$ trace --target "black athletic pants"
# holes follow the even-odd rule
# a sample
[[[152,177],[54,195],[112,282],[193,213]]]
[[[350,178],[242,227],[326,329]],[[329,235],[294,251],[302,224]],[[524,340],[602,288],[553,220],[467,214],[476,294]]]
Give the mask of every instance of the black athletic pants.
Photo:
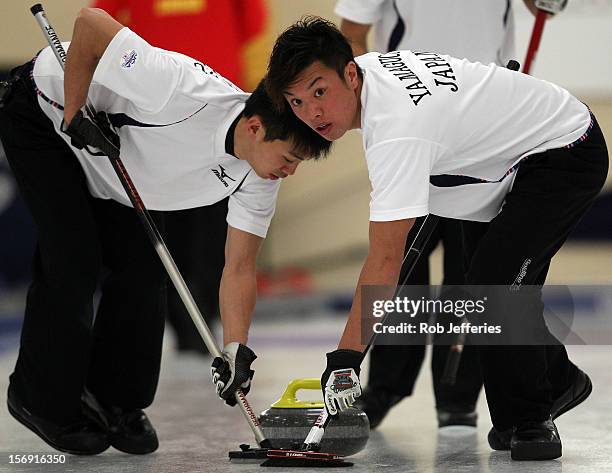
[[[511,285],[525,269],[522,285],[543,285],[551,260],[569,234],[589,208],[605,182],[609,161],[605,142],[601,130],[595,121],[587,139],[570,148],[553,149],[530,157],[521,164],[512,189],[507,196],[501,212],[488,224],[464,222],[464,244],[469,260],[469,269],[466,275],[466,284]],[[548,418],[553,400],[566,390],[573,378],[576,368],[569,360],[564,346],[553,338],[546,329],[552,343],[546,346],[478,346],[487,399],[493,424],[498,429],[506,429],[529,420],[539,421]],[[544,323],[541,309],[536,316]]]
[[[425,354],[426,339],[423,335],[423,345],[374,345],[371,351],[368,386],[373,389],[383,389],[400,396],[408,396],[412,394]],[[469,411],[474,409],[482,386],[482,378],[478,361],[478,353],[475,347],[466,346],[463,352],[457,375],[456,383],[452,386],[442,384],[441,380],[449,351],[448,345],[434,345],[432,349],[432,373],[434,392],[437,408],[449,411]],[[429,285],[429,257],[440,241],[443,245],[444,251],[443,265],[445,286],[462,284],[464,280],[465,264],[463,255],[461,222],[451,219],[441,218],[438,223],[406,284],[424,286]],[[410,245],[423,220],[421,217],[415,224],[407,239],[407,250]],[[400,282],[404,280],[404,272],[409,268],[402,268]]]
[[[166,277],[165,272],[133,209],[110,200],[92,198],[86,187],[85,175],[75,155],[54,130],[51,122],[40,109],[35,94],[27,77],[15,83],[11,96],[0,113],[0,137],[21,192],[35,221],[38,241],[33,263],[33,279],[28,293],[18,358],[10,380],[11,389],[34,414],[60,424],[68,424],[81,418],[80,397],[85,386],[104,404],[130,408],[144,408],[151,404],[158,382],[166,305]],[[93,296],[100,281],[102,267],[107,269],[101,282],[102,296],[94,322]],[[152,217],[162,226],[159,212],[151,212]]]
[[[166,243],[207,324],[210,325],[219,319],[219,287],[225,260],[224,256],[227,228],[228,198],[209,206],[165,213]],[[169,280],[168,305],[168,321],[175,333],[178,351],[194,351],[207,354],[207,350],[173,284]]]

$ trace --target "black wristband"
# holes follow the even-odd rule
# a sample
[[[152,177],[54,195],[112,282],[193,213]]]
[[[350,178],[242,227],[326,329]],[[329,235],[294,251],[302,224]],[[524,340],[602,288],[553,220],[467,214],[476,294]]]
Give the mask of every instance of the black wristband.
[[[327,358],[327,368],[333,370],[343,368],[353,368],[358,375],[360,371],[360,366],[362,359],[362,353],[358,351],[347,349],[339,349],[326,354]]]
[[[237,351],[236,357],[237,361],[240,356],[241,361],[246,361],[250,365],[256,358],[257,360],[257,356],[250,348],[243,344],[239,344],[239,347]]]

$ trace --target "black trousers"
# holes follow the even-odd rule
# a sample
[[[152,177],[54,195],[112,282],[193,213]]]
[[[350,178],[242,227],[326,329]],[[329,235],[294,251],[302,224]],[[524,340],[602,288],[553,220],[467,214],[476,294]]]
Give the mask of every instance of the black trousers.
[[[33,413],[60,424],[67,424],[81,418],[80,396],[86,386],[104,404],[128,408],[144,408],[152,403],[158,382],[166,305],[166,274],[133,209],[109,200],[94,199],[88,192],[84,173],[73,152],[55,132],[51,122],[42,112],[28,78],[24,78],[14,85],[12,94],[0,113],[0,137],[21,192],[34,219],[38,239],[33,264],[33,279],[28,292],[18,358],[10,380],[10,387]],[[94,293],[101,282],[102,296],[94,321]],[[163,223],[158,212],[150,212],[161,228]],[[103,268],[107,270],[100,282]]]
[[[426,339],[423,335],[423,345],[374,345],[371,351],[368,386],[374,389],[383,389],[400,396],[408,396],[412,394],[425,355]],[[478,353],[474,346],[465,346],[458,370],[456,383],[451,386],[443,384],[441,380],[449,350],[449,345],[435,344],[432,348],[432,372],[434,393],[437,408],[449,411],[465,411],[474,409],[482,386],[482,378],[478,361]],[[443,264],[445,285],[453,285],[462,284],[464,280],[465,264],[463,253],[462,232],[461,222],[453,219],[441,218],[429,240],[425,250],[417,262],[406,284],[424,286],[429,284],[429,257],[439,243],[443,243],[444,253]],[[415,224],[407,239],[407,250],[416,232],[420,228],[421,218]],[[401,273],[400,282],[404,280],[404,272]]]
[[[225,261],[224,252],[227,230],[228,197],[217,203],[209,206],[170,212],[165,212],[166,243],[207,324],[210,325],[219,318],[219,287]],[[206,353],[207,349],[173,285],[169,280],[168,305],[168,315],[167,319],[176,335],[177,349],[181,351],[194,351]]]
[[[524,270],[521,284],[526,285],[544,285],[551,260],[576,225],[589,208],[605,182],[609,161],[604,137],[595,120],[587,139],[571,148],[554,149],[530,157],[520,166],[512,189],[507,196],[501,212],[488,224],[464,222],[464,244],[469,262],[466,284],[512,285]],[[488,403],[493,424],[497,429],[506,429],[529,420],[539,421],[548,418],[553,400],[566,390],[573,378],[576,368],[569,360],[564,346],[547,331],[541,310],[535,315],[540,319],[532,325],[544,327],[550,337],[550,343],[545,346],[479,346],[480,361]]]

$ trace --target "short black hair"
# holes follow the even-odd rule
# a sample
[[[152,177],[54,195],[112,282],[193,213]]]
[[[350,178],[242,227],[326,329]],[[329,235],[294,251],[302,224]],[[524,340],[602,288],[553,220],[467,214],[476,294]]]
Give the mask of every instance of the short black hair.
[[[333,143],[325,139],[300,120],[287,108],[280,110],[275,109],[265,89],[264,78],[259,84],[247,100],[242,115],[248,118],[256,115],[260,118],[265,130],[264,140],[267,141],[292,139],[294,145],[294,149],[301,157],[315,159],[327,156]]]
[[[354,56],[349,41],[332,22],[317,16],[305,16],[287,29],[278,37],[273,48],[268,67],[266,83],[266,89],[275,107],[280,110],[286,107],[283,92],[296,81],[299,75],[314,62],[319,61],[324,65],[336,71],[340,78],[344,80],[344,71],[346,66],[350,61],[354,61]],[[357,67],[358,77],[362,78],[362,71]]]

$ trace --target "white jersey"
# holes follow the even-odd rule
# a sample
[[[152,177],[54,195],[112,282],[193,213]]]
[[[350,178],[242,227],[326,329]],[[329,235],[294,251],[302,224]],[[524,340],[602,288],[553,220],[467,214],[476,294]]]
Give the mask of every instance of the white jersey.
[[[591,122],[589,109],[565,90],[551,83],[492,64],[488,66],[427,52],[396,51],[384,54],[371,53],[355,58],[364,73],[361,101],[361,125],[368,169],[372,187],[370,220],[375,221],[389,221],[415,217],[431,213],[444,217],[487,222],[497,215],[516,175],[514,166],[527,156],[573,143],[584,135]]]
[[[243,110],[248,95],[204,64],[181,54],[153,47],[127,28],[123,28],[110,42],[96,69],[89,91],[89,99],[96,109],[107,113],[121,140],[121,158],[147,208],[154,210],[176,210],[211,205],[229,196],[228,225],[264,238],[274,212],[279,185],[279,181],[266,180],[258,177],[247,162],[226,153],[225,142],[228,129]],[[64,103],[63,73],[52,51],[48,47],[39,54],[34,67],[33,75],[39,94],[39,104],[46,115],[51,119],[58,134],[70,145],[70,138],[60,131],[63,113],[59,106]],[[94,197],[114,200],[126,205],[131,205],[121,184],[107,158],[94,156],[72,147],[84,171],[90,192]]]
[[[356,23],[375,25],[373,50],[383,52],[398,50],[434,51],[487,64],[492,62],[505,66],[510,59],[514,59],[514,19],[510,0],[339,0],[336,6],[335,13],[341,17]]]

